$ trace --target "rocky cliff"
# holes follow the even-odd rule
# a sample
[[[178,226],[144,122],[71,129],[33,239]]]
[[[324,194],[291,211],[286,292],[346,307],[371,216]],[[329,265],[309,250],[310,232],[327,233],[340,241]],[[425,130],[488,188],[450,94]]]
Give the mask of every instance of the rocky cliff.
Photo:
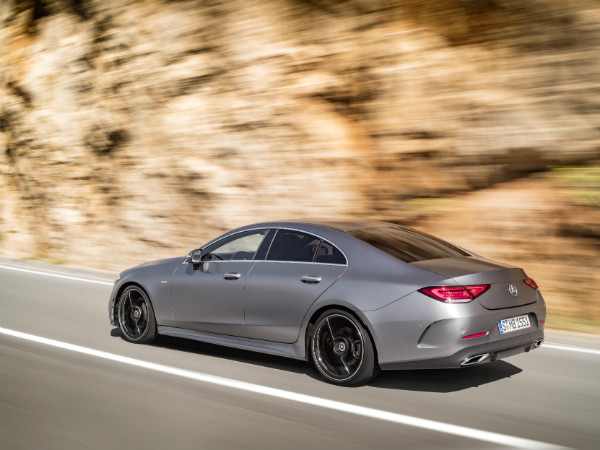
[[[579,313],[581,295],[600,282],[598,197],[600,146],[600,7],[596,1],[508,0],[269,0],[144,1],[106,0],[3,0],[0,4],[0,249],[4,256],[37,258],[118,270],[147,259],[182,253],[231,227],[263,219],[310,216],[372,217],[415,225],[484,254],[517,263],[530,262],[555,311],[600,318],[598,305]],[[582,291],[565,293],[564,285],[578,284]]]

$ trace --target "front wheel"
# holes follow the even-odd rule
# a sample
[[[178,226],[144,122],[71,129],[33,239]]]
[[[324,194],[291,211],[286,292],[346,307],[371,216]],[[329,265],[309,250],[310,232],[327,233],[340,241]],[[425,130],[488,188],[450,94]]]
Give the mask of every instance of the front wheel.
[[[155,339],[156,335],[156,322],[155,317],[151,303],[147,295],[142,288],[135,286],[129,286],[121,294],[118,306],[118,321],[121,332],[124,339],[130,342],[139,343],[149,343]]]
[[[349,386],[355,386],[367,383],[378,373],[373,343],[367,331],[352,315],[345,311],[335,309],[324,312],[317,320],[313,329],[311,339],[311,354],[313,362],[318,371],[330,382],[334,384]]]

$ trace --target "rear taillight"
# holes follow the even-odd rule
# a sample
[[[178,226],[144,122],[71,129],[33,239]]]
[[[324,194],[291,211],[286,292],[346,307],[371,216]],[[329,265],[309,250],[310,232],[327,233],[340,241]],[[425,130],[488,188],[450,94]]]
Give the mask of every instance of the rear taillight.
[[[535,281],[531,278],[528,278],[523,280],[524,282],[534,289],[537,290],[539,289],[538,286]]]
[[[484,285],[458,286],[433,286],[420,289],[419,292],[444,303],[467,303],[473,300],[482,294],[490,288],[489,284]]]

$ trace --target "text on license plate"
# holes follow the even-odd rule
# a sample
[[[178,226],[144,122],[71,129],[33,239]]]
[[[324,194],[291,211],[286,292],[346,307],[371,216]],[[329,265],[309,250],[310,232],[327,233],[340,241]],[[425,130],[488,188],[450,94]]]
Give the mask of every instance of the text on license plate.
[[[528,315],[524,315],[501,320],[498,323],[499,330],[501,334],[503,334],[523,329],[530,327],[530,323]]]

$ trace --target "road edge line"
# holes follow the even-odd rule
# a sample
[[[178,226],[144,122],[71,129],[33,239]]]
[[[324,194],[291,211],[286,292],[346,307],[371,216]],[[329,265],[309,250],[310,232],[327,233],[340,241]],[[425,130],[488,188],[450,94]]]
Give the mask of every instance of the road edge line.
[[[58,278],[67,279],[86,282],[112,286],[115,282],[108,282],[104,281],[85,278],[62,274],[39,271],[17,267],[12,266],[0,265],[0,269],[3,269],[36,274],[41,275]]]
[[[589,348],[577,347],[571,346],[552,343],[544,343],[541,348],[546,348],[562,350],[569,351],[592,354],[600,355],[600,350]]]

